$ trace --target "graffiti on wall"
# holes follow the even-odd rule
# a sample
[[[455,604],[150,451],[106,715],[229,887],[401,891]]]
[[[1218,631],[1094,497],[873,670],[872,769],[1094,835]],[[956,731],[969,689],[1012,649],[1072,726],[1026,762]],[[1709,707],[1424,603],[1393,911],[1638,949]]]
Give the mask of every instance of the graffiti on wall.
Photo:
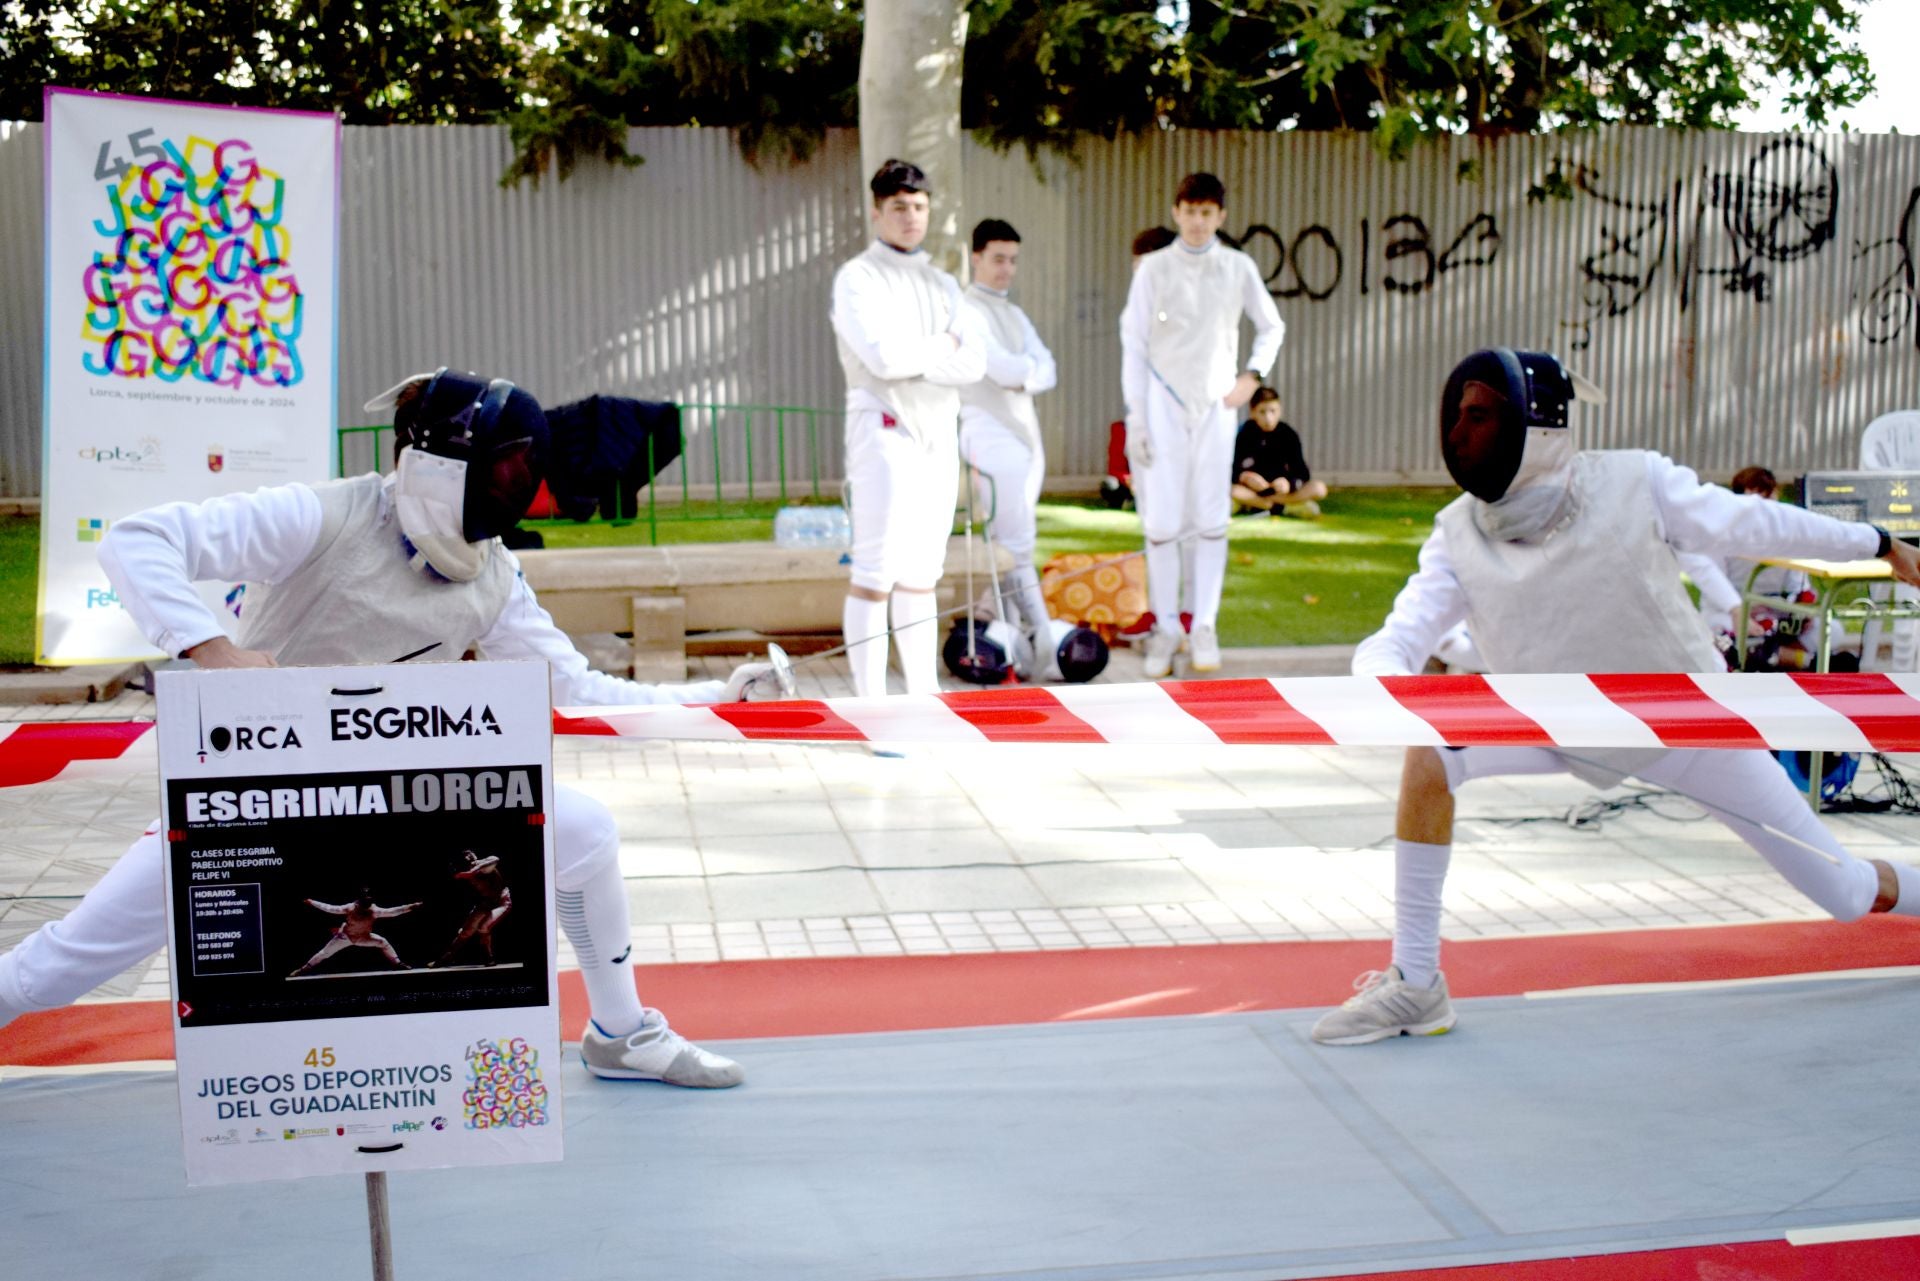
[[[1920,234],[1920,186],[1910,190],[1892,235],[1872,242],[1855,242],[1852,302],[1858,313],[1861,333],[1870,344],[1885,345],[1905,337],[1920,350],[1920,290],[1916,290],[1915,241]]]
[[[301,382],[304,373],[299,351],[305,310],[302,292],[292,268],[291,232],[281,223],[286,194],[284,179],[266,168],[246,140],[189,137],[183,145],[154,139],[155,129],[140,129],[119,140],[102,141],[94,167],[106,210],[92,225],[103,243],[79,281],[85,297],[82,364],[87,373],[104,378],[188,380],[236,389],[245,383],[286,388]]]
[[[1494,214],[1479,212],[1455,230],[1436,232],[1421,215],[1402,211],[1379,221],[1361,217],[1352,231],[1339,233],[1320,223],[1309,224],[1289,236],[1265,224],[1253,223],[1237,236],[1221,237],[1253,257],[1271,294],[1278,299],[1328,300],[1345,286],[1363,296],[1376,292],[1411,295],[1433,291],[1450,272],[1490,266],[1497,260],[1503,237]]]

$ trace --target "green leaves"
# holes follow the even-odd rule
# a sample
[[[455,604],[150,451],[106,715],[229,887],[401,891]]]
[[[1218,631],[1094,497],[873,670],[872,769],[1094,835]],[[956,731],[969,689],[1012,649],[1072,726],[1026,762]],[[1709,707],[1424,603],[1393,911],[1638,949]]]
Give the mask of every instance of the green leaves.
[[[1802,119],[1816,127],[1872,90],[1872,73],[1852,39],[1859,18],[1848,0],[1103,0],[978,0],[970,6],[961,123],[997,146],[1070,148],[1078,137],[1175,128],[1365,130],[1386,155],[1402,155],[1422,137],[1465,133],[1487,135],[1624,123],[1724,128],[1767,80],[1781,80]],[[749,159],[804,157],[829,128],[856,124],[861,0],[406,0],[0,0],[0,118],[37,119],[43,83],[256,105],[340,110],[349,123],[507,122],[517,154],[505,181],[568,171],[590,157],[625,164],[630,126],[692,124],[733,127]]]

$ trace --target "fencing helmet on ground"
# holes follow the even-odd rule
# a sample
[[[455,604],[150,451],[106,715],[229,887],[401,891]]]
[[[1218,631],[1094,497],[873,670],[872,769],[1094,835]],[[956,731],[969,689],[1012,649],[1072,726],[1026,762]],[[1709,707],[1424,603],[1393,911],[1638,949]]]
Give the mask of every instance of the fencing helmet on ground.
[[[549,444],[546,420],[537,400],[508,381],[443,369],[414,376],[366,404],[369,412],[393,407],[397,466],[393,493],[403,532],[427,564],[442,576],[459,582],[476,576],[486,559],[485,544],[512,529],[530,508],[545,474]]]
[[[968,616],[956,619],[942,648],[942,657],[949,671],[958,678],[972,684],[991,686],[1003,684],[1011,677],[1029,670],[1031,651],[1015,627],[1002,620],[989,621]]]
[[[1108,664],[1110,653],[1107,643],[1094,631],[1086,626],[1073,624],[1061,619],[1052,619],[1050,623],[1053,645],[1055,668],[1061,681],[1075,684],[1090,681],[1101,673]]]

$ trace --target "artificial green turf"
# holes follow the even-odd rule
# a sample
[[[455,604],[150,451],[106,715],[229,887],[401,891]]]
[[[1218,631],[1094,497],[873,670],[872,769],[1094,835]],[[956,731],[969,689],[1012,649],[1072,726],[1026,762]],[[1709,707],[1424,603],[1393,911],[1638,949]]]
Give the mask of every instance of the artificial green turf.
[[[1399,588],[1415,568],[1418,548],[1430,530],[1433,515],[1453,492],[1439,489],[1374,489],[1337,492],[1324,502],[1321,521],[1241,516],[1230,529],[1229,565],[1220,623],[1221,642],[1231,646],[1307,645],[1355,642],[1379,626]],[[0,663],[31,663],[39,526],[33,517],[0,518]],[[1038,560],[1063,552],[1131,552],[1141,547],[1137,515],[1088,503],[1052,502],[1039,506]],[[777,502],[762,502],[663,508],[657,525],[660,544],[770,540]],[[645,520],[630,524],[554,522],[533,524],[551,549],[648,544],[649,528]]]

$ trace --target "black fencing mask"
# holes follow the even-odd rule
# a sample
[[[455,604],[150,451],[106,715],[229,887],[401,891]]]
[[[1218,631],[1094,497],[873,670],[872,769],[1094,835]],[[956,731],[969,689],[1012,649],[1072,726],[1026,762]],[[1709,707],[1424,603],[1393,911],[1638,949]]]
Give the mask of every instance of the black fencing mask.
[[[1495,348],[1474,353],[1455,367],[1444,386],[1440,415],[1441,454],[1449,473],[1462,489],[1489,504],[1504,497],[1521,469],[1530,429],[1566,428],[1568,403],[1576,396],[1575,379],[1551,353]]]
[[[497,537],[515,526],[531,506],[546,472],[548,433],[545,416],[535,398],[504,379],[489,380],[443,368],[429,378],[422,394],[403,403],[395,419],[397,445],[466,464],[460,519],[462,536],[471,544]]]

